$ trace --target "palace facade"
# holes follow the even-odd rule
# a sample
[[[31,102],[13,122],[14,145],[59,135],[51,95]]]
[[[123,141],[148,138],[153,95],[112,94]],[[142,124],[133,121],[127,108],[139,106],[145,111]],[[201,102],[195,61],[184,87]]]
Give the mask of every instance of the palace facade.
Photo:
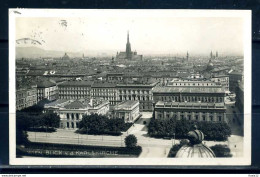
[[[98,114],[103,115],[107,114],[109,110],[109,102],[105,100],[99,99],[82,99],[74,100],[60,99],[45,105],[44,108],[46,112],[53,112],[57,113],[60,117],[61,119],[60,124],[60,128],[73,128],[71,129],[79,128],[79,123],[82,119],[84,115],[88,115],[94,113]]]
[[[139,101],[125,101],[123,102],[118,104],[114,107],[113,112],[113,117],[117,118],[121,118],[124,119],[125,122],[133,122],[141,116],[140,112],[139,111]]]
[[[155,116],[155,119],[166,119],[171,118],[176,116],[177,120],[184,119],[192,121],[201,121],[222,122],[226,122],[226,108],[224,103],[201,103],[181,102],[168,102],[160,101],[155,104],[154,112]]]

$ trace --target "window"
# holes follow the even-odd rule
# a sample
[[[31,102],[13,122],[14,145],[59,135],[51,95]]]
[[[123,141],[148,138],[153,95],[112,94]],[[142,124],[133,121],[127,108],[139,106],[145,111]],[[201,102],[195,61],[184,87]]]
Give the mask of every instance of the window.
[[[201,116],[203,117],[203,121],[206,121],[206,119],[205,115]]]
[[[72,120],[74,120],[74,114],[72,114]]]
[[[222,117],[221,116],[218,117],[220,122],[221,120],[222,122]]]
[[[76,120],[79,120],[79,115],[80,114],[76,113]]]
[[[69,122],[67,122],[67,128],[69,128]]]
[[[67,113],[67,120],[69,120],[69,113]]]
[[[199,117],[197,114],[195,117],[198,122]]]

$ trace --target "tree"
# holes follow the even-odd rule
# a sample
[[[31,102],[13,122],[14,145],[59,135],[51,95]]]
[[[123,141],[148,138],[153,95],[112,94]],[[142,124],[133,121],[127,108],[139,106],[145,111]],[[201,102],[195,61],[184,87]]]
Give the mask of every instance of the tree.
[[[60,123],[60,118],[56,113],[48,112],[46,114],[45,112],[42,116],[42,125],[48,128],[50,127],[54,128],[58,128]]]
[[[79,126],[80,129],[78,131],[79,133],[96,134],[101,134],[120,135],[122,130],[123,131],[124,131],[129,128],[129,124],[124,122],[125,121],[121,118],[117,118],[109,119],[107,116],[95,114],[90,114],[92,115],[84,115],[82,119],[82,121],[80,121]]]
[[[131,134],[132,135],[128,135],[125,139],[125,143],[126,147],[131,148],[136,147],[137,141],[137,140],[136,136]]]
[[[212,146],[210,147],[216,156],[217,157],[232,157],[231,151],[230,150],[228,146],[226,145],[216,144],[218,145]]]

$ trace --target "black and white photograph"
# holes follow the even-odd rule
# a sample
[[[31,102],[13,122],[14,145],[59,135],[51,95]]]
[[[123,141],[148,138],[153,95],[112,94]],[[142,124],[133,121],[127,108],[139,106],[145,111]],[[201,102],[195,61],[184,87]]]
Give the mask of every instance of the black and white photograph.
[[[9,9],[9,99],[10,163],[14,165],[182,165],[250,165],[251,161],[251,11],[247,10],[112,10],[32,9]]]

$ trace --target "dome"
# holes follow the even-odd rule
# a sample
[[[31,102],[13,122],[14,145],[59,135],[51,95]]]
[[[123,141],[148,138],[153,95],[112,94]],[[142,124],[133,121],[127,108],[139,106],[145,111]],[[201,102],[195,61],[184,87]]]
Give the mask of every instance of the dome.
[[[202,131],[198,130],[197,131],[197,126],[195,125],[193,130],[189,132],[188,132],[187,136],[189,140],[189,143],[182,146],[177,153],[175,157],[178,158],[214,158],[215,156],[214,152],[207,146],[201,143],[204,139],[204,135]]]
[[[207,66],[207,70],[211,70],[215,67],[214,66],[211,60],[210,60]]]
[[[196,144],[191,146],[190,144],[184,145],[180,148],[176,155],[176,158],[215,158],[215,154],[214,153],[210,148],[205,145],[201,143],[200,144]]]

